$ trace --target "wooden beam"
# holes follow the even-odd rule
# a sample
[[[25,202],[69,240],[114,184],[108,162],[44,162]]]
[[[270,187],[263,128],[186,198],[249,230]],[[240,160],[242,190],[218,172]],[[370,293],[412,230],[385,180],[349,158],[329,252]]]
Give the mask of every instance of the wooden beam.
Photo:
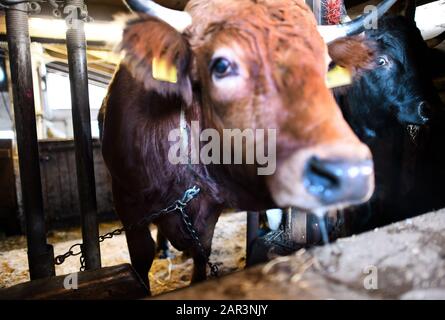
[[[4,289],[0,289],[0,300],[50,300],[54,299],[61,300],[75,300],[80,299],[84,300],[115,299],[136,299],[148,296],[149,292],[141,280],[129,263],[121,265],[104,268],[97,270],[81,272],[28,282]],[[68,285],[68,289],[64,287]]]

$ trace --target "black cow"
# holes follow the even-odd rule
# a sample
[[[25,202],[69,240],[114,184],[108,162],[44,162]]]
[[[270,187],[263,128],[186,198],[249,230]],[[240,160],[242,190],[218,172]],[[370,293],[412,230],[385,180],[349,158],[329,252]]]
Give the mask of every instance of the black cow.
[[[366,39],[374,42],[376,53],[373,69],[365,70],[349,87],[335,90],[335,96],[346,119],[360,139],[369,146],[373,154],[376,176],[376,190],[370,202],[357,208],[350,210],[347,215],[354,216],[351,231],[356,232],[367,230],[438,208],[445,206],[444,195],[439,185],[443,182],[443,170],[440,161],[444,148],[438,145],[444,141],[443,116],[440,99],[434,88],[431,75],[432,66],[432,53],[427,46],[414,22],[402,16],[390,16],[382,17],[378,22],[378,29],[364,31]]]

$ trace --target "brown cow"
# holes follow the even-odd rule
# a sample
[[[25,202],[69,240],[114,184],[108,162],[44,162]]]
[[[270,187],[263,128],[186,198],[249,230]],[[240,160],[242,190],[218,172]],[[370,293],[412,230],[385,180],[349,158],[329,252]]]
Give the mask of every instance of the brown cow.
[[[147,12],[137,19],[129,22],[123,34],[122,48],[125,52],[125,57],[114,77],[103,105],[103,155],[112,177],[115,207],[126,229],[145,215],[165,207],[181,197],[185,190],[194,185],[201,187],[201,194],[188,205],[187,210],[206,252],[204,257],[196,247],[178,214],[164,215],[154,222],[176,249],[189,251],[194,259],[193,282],[206,278],[206,262],[210,253],[214,227],[223,208],[227,207],[245,210],[261,210],[273,207],[295,206],[307,210],[346,206],[367,201],[373,192],[374,180],[370,150],[357,139],[345,121],[331,93],[325,84],[327,53],[326,45],[319,33],[312,13],[302,0],[217,0],[211,1],[191,0],[184,12],[172,12],[179,17],[162,17],[166,9],[157,6],[148,0],[126,1],[132,9]],[[213,128],[221,133],[228,128],[276,129],[276,171],[270,175],[258,175],[259,163],[234,165],[172,164],[168,157],[172,143],[168,138],[171,131],[180,127],[181,115],[187,122],[198,121],[201,128]],[[127,230],[126,234],[132,264],[148,285],[147,275],[155,255],[155,244],[147,228]],[[154,80],[153,59],[175,66],[176,80]],[[243,143],[244,150],[252,147],[258,140]],[[172,26],[175,22],[182,24],[176,29]],[[187,17],[191,17],[192,24],[187,23]]]

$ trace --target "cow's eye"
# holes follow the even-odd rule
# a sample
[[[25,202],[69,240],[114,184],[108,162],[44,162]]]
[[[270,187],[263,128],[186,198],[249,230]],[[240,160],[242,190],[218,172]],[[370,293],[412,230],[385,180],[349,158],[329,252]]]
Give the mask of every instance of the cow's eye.
[[[227,76],[233,73],[233,68],[232,64],[228,59],[224,58],[216,58],[211,65],[211,70],[214,76],[218,78],[222,78]]]
[[[388,61],[386,57],[385,56],[381,56],[377,58],[377,62],[378,66],[384,66],[388,64]]]

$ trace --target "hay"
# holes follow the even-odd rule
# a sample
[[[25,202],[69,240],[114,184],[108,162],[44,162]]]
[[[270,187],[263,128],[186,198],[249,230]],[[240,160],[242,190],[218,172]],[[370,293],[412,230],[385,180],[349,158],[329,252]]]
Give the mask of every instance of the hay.
[[[221,216],[215,230],[211,261],[219,265],[221,276],[244,268],[245,262],[245,253],[246,217],[245,213],[228,213]],[[156,295],[188,286],[191,278],[193,263],[192,259],[184,257],[181,253],[173,248],[171,252],[172,256],[168,259],[155,259],[149,274],[151,284],[152,294]],[[29,280],[28,265],[26,251],[26,238],[22,236],[6,238],[0,241],[0,288],[9,287]],[[102,267],[111,266],[130,262],[125,235],[120,235],[101,244]],[[80,230],[75,229],[51,232],[48,238],[49,243],[53,244],[55,255],[62,254],[72,245],[80,241],[81,237]],[[56,274],[60,275],[78,272],[80,265],[78,257],[71,257],[62,266],[56,266]],[[119,223],[106,223],[100,225],[100,234],[105,233],[119,227]],[[151,234],[156,238],[156,230],[154,229]]]

